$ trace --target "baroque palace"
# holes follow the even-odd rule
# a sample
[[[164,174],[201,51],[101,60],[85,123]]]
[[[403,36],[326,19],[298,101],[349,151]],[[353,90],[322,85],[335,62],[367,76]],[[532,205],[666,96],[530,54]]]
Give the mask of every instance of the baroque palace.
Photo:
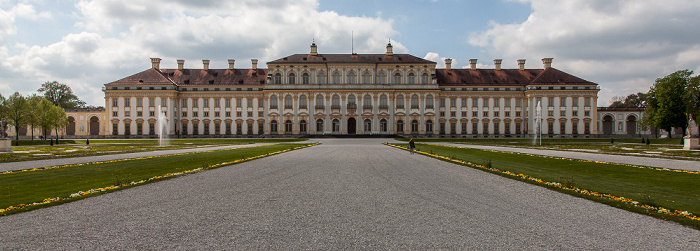
[[[390,42],[384,54],[320,54],[314,42],[308,54],[295,54],[269,62],[266,69],[259,69],[255,58],[250,69],[234,68],[234,60],[229,60],[229,69],[209,69],[209,60],[204,60],[202,69],[184,69],[184,60],[178,60],[178,69],[160,69],[160,58],[151,58],[152,68],[120,80],[105,84],[106,118],[105,134],[121,137],[158,134],[159,116],[164,119],[169,137],[251,137],[255,135],[290,135],[294,136],[331,135],[400,135],[424,137],[527,137],[535,132],[537,124],[537,104],[541,105],[541,131],[544,137],[587,137],[598,134],[597,101],[598,85],[551,67],[552,58],[542,58],[543,68],[525,69],[525,60],[518,60],[518,69],[501,69],[501,59],[494,60],[495,69],[477,69],[477,59],[471,59],[469,69],[451,69],[451,59],[445,59],[445,69],[436,69],[436,63],[408,54],[394,54]]]

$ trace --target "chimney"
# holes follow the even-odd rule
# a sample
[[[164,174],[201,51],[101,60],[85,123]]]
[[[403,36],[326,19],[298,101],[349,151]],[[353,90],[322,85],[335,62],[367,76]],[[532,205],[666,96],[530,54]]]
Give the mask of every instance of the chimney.
[[[495,70],[501,70],[501,67],[502,59],[494,59]]]
[[[315,39],[312,43],[310,49],[311,47],[310,55],[315,56],[317,55],[317,47],[315,43]]]
[[[445,60],[445,66],[446,70],[451,70],[451,67],[452,59],[448,58],[446,59]]]
[[[251,59],[252,65],[252,69],[254,70],[258,69],[257,68],[258,59]]]
[[[525,70],[525,64],[526,60],[524,59],[519,59],[518,61],[517,59],[518,66],[519,64],[519,69],[521,70]]]
[[[185,60],[177,60],[178,68],[178,70],[183,70],[184,68],[184,64]]]
[[[234,68],[234,66],[235,60],[234,59],[229,59],[228,62],[230,71],[231,70],[235,69]]]
[[[542,61],[544,65],[544,69],[551,68],[551,66],[553,58],[543,58]]]
[[[390,39],[389,42],[386,47],[386,51],[387,49],[386,54],[388,56],[393,56],[393,48],[390,42]]]
[[[160,63],[161,59],[159,58],[151,58],[152,66],[153,69],[155,69],[159,70]]]
[[[477,69],[476,65],[477,63],[477,59],[471,59],[469,60],[470,64],[470,68],[471,70],[475,70]]]
[[[205,70],[209,70],[209,66],[210,60],[202,60],[203,64],[203,69]]]

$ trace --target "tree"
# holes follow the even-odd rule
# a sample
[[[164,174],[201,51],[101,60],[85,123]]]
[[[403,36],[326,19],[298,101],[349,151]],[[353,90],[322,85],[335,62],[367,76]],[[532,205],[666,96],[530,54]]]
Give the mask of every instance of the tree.
[[[687,128],[688,123],[688,119],[686,115],[688,108],[687,103],[683,97],[691,78],[693,72],[689,70],[679,70],[663,78],[656,79],[654,84],[646,95],[648,106],[646,111],[648,123],[658,128],[662,128],[668,132],[669,138],[672,136],[671,130],[675,127]]]
[[[68,124],[68,122],[66,114],[64,109],[60,107],[56,106],[52,106],[51,111],[50,110],[51,116],[54,122],[53,126],[55,130],[56,134],[56,144],[58,144],[59,133],[59,129],[61,129],[65,128]]]
[[[85,102],[81,100],[72,92],[71,88],[64,84],[62,84],[56,81],[51,82],[47,81],[37,90],[44,95],[43,96],[54,104],[60,107],[65,108],[85,107]]]
[[[698,126],[700,132],[700,121],[697,119],[700,119],[700,76],[696,76],[691,78],[689,83],[686,89],[686,91],[683,97],[687,104],[687,113],[691,115],[692,118]]]
[[[19,132],[20,128],[26,126],[26,116],[28,112],[27,100],[18,92],[16,92],[8,98],[3,102],[4,104],[6,115],[7,120],[10,125],[14,126],[15,130],[16,140],[16,145],[20,144],[19,143]]]
[[[35,94],[32,95],[27,97],[27,105],[29,108],[29,110],[27,114],[27,125],[29,125],[31,129],[31,136],[32,140],[34,139],[34,135],[33,134],[36,127],[38,127],[39,122],[38,121],[39,114],[45,111],[43,111],[39,109],[39,105],[40,101],[44,98]]]
[[[47,99],[42,99],[39,104],[39,110],[44,111],[39,114],[38,118],[38,124],[44,135],[44,139],[47,139],[48,134],[54,127],[54,116],[52,110],[52,108],[56,106]]]
[[[612,101],[610,107],[618,108],[623,107],[647,107],[646,97],[647,96],[643,93],[640,92],[635,94],[631,94],[626,97],[619,96],[615,96],[610,100]]]

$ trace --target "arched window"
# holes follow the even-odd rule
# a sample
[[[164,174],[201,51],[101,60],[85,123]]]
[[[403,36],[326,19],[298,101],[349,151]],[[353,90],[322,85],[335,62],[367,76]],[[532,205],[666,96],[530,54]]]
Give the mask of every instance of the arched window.
[[[291,120],[287,120],[286,122],[285,120],[285,134],[291,134],[292,132],[292,124]]]
[[[428,73],[424,73],[423,72],[422,77],[421,83],[424,84],[429,84],[429,77]]]
[[[333,84],[341,84],[341,78],[340,73],[336,71],[336,72],[333,73]]]
[[[434,104],[433,97],[431,94],[428,94],[426,97],[426,108],[434,108]]]
[[[307,73],[303,73],[302,78],[302,84],[309,84],[309,74]]]
[[[388,107],[388,105],[387,96],[383,94],[380,97],[380,109],[387,109]]]
[[[291,96],[292,95],[286,95],[285,98],[284,102],[285,104],[285,109],[293,109],[293,100]]]
[[[276,120],[271,120],[270,125],[270,133],[273,134],[277,134],[278,128],[278,124]]]
[[[318,79],[317,80],[318,84],[326,84],[326,74],[325,76],[324,72],[320,72],[318,75]]]
[[[427,120],[426,123],[426,133],[431,134],[433,130],[433,124],[432,120]]]
[[[348,84],[355,84],[356,82],[356,75],[355,73],[351,71],[352,72],[348,73],[348,80]]]
[[[411,108],[414,109],[418,109],[419,107],[419,99],[418,95],[414,94],[413,96],[412,94],[411,101]]]
[[[315,107],[319,109],[323,109],[324,107],[324,99],[322,95],[320,94],[319,94],[316,96],[316,100]]]
[[[387,132],[387,120],[385,119],[381,119],[380,122],[380,132],[385,133]]]
[[[272,95],[270,98],[270,109],[277,109],[278,102],[277,97],[276,95]]]
[[[415,74],[413,73],[409,73],[408,78],[408,84],[415,84]]]
[[[288,78],[288,84],[295,84],[295,74],[293,73],[289,73]]]
[[[348,97],[348,104],[352,105],[356,104],[356,98],[354,94],[350,94]]]
[[[299,108],[302,109],[306,109],[307,107],[307,97],[305,95],[301,95],[299,98]]]
[[[372,99],[370,95],[368,94],[366,94],[363,98],[363,109],[372,109]]]
[[[300,133],[306,133],[307,131],[307,122],[305,120],[301,120],[299,124],[299,129]]]
[[[397,73],[394,74],[394,84],[401,84],[401,74],[397,72]]]
[[[417,120],[413,120],[411,123],[411,132],[414,133],[418,133],[419,128],[418,123],[418,121]]]
[[[371,82],[370,73],[367,71],[365,71],[363,75],[363,84],[370,84]]]
[[[324,128],[323,122],[324,124],[323,119],[317,119],[316,124],[316,131],[320,133],[324,132],[323,126]]]
[[[365,133],[371,133],[372,129],[371,123],[372,124],[370,119],[365,119],[364,122],[364,129]]]
[[[377,83],[380,84],[385,84],[386,82],[386,74],[385,76],[384,72],[380,72],[377,77]]]
[[[396,108],[399,109],[403,109],[404,107],[404,96],[402,95],[398,95],[396,99]]]
[[[274,79],[274,84],[281,84],[281,75],[280,73],[276,73]]]
[[[338,119],[333,119],[332,124],[332,131],[335,132],[339,132],[340,130],[340,123]]]
[[[403,133],[404,129],[404,124],[402,120],[398,120],[397,123],[397,132],[399,133]]]
[[[339,95],[336,94],[332,96],[332,107],[330,108],[335,109],[340,109],[340,100]]]

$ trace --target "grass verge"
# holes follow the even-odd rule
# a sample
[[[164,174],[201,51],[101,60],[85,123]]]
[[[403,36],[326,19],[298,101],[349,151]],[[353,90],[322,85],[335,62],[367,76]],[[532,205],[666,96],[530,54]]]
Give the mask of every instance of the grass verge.
[[[417,144],[417,148],[422,154],[443,160],[487,171],[506,177],[527,182],[631,211],[649,215],[666,220],[671,220],[700,230],[700,217],[694,215],[700,214],[700,172],[683,172],[621,164],[605,163],[504,152],[422,144]],[[397,145],[405,149],[406,144]]]
[[[99,162],[75,165],[69,165],[43,169],[32,169],[0,174],[0,216],[68,202],[87,197],[182,175],[268,156],[304,147],[311,146],[311,144],[277,144],[272,145],[172,155]]]

